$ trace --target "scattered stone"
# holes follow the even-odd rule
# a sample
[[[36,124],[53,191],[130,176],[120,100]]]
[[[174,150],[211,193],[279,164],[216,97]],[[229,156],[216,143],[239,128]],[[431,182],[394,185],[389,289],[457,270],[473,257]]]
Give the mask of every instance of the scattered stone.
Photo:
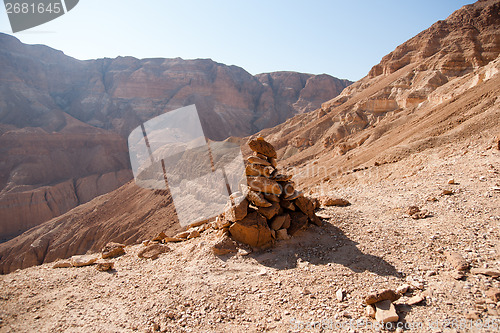
[[[496,278],[500,277],[500,270],[489,268],[472,268],[471,271],[472,274],[479,274],[488,276]]]
[[[251,140],[248,142],[249,148],[255,152],[256,152],[266,156],[270,158],[276,158],[277,156],[276,152],[273,146],[262,138],[263,137],[258,137],[257,139]]]
[[[500,289],[498,288],[490,288],[492,289],[488,289],[485,294],[486,294],[487,298],[488,297],[495,302],[499,302],[500,300]]]
[[[463,271],[453,270],[450,274],[450,276],[456,280],[460,280],[464,279],[466,275],[465,274]]]
[[[420,212],[420,208],[417,206],[411,206],[407,208],[407,214],[411,216],[412,215],[417,213]]]
[[[452,178],[450,178],[447,183],[451,185],[452,185],[456,184],[454,179]]]
[[[465,318],[469,320],[479,320],[480,318],[480,311],[470,310],[465,314]]]
[[[265,159],[260,158],[256,156],[251,156],[247,158],[247,161],[252,164],[256,165],[267,166],[271,166],[271,163],[269,162]]]
[[[66,260],[60,260],[56,262],[55,262],[52,268],[67,268],[72,267],[72,265],[70,261]]]
[[[429,217],[430,215],[427,210],[422,210],[416,213],[411,215],[411,218],[416,219],[423,219]]]
[[[344,290],[342,289],[338,289],[336,293],[336,297],[338,302],[342,302],[344,299]]]
[[[97,262],[96,265],[96,269],[100,271],[109,271],[114,269],[114,262],[109,261],[105,261],[103,262]]]
[[[144,259],[150,259],[155,260],[161,254],[170,251],[170,249],[168,246],[161,244],[151,244],[137,253],[138,257]]]
[[[76,256],[72,256],[70,260],[73,267],[79,267],[91,265],[95,263],[98,259],[98,257],[94,255],[74,255]]]
[[[435,202],[439,200],[435,197],[433,196],[432,196],[429,197],[425,200],[429,202]]]
[[[239,242],[244,243],[257,248],[269,246],[272,240],[271,231],[267,224],[266,219],[262,215],[257,212],[252,212],[243,219],[234,223],[230,226],[229,231],[231,235],[235,240]]]
[[[188,239],[196,238],[201,236],[199,231],[196,229],[192,230],[191,230],[187,238]]]
[[[376,311],[375,307],[372,305],[367,305],[366,309],[366,313],[368,317],[375,319]]]
[[[236,242],[227,235],[223,235],[213,246],[212,249],[214,254],[217,255],[225,255],[225,254],[238,252],[238,246]]]
[[[185,240],[189,236],[190,232],[191,231],[182,231],[184,232],[180,232],[175,235],[174,238],[177,238]]]
[[[386,300],[375,303],[375,318],[377,322],[386,323],[391,322],[395,322],[399,320],[399,317],[396,311],[394,304],[389,300]]]
[[[126,253],[124,249],[125,245],[123,244],[111,242],[105,245],[101,252],[103,260],[104,259],[120,256]]]
[[[453,191],[452,190],[444,189],[441,194],[442,195],[453,195]]]
[[[454,269],[458,270],[459,271],[464,271],[468,269],[469,265],[465,260],[459,253],[451,251],[447,251],[445,254],[448,261]]]
[[[425,299],[422,295],[416,295],[412,297],[405,303],[408,305],[412,306],[417,304],[421,302]]]
[[[411,287],[407,284],[405,284],[401,286],[396,289],[396,293],[400,295],[402,295],[406,293],[410,288]]]
[[[232,205],[230,201],[224,210],[224,215],[227,221],[231,221],[233,222],[241,220],[247,215],[248,207],[248,199],[244,199],[235,205]]]
[[[325,197],[323,197],[320,199],[321,205],[326,206],[335,206],[342,207],[349,206],[350,204],[350,202],[348,200],[341,198]]]
[[[395,290],[389,289],[387,289],[380,292],[369,294],[365,299],[365,303],[368,305],[375,304],[375,303],[383,301],[388,300],[391,302],[393,302],[397,300],[402,296],[394,291]]]

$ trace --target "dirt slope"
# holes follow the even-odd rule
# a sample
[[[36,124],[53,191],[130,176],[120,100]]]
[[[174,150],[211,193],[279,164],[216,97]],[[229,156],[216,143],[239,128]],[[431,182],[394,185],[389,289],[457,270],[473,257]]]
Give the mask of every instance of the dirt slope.
[[[481,332],[498,332],[500,305],[485,294],[492,288],[500,288],[500,280],[467,271],[463,280],[454,280],[452,263],[446,260],[446,251],[457,251],[473,268],[486,267],[498,271],[500,267],[500,221],[500,192],[491,188],[500,185],[500,151],[492,148],[491,139],[476,135],[458,143],[448,144],[416,153],[400,161],[338,178],[339,184],[328,187],[328,194],[347,198],[352,205],[347,207],[324,207],[316,211],[325,221],[322,227],[312,226],[307,230],[267,251],[247,254],[249,249],[242,248],[238,254],[215,257],[210,248],[219,238],[215,231],[206,231],[198,238],[168,245],[171,250],[155,260],[138,259],[137,254],[144,245],[127,246],[125,255],[114,259],[115,270],[109,273],[96,271],[95,266],[53,269],[49,263],[0,276],[0,332],[97,332],[199,332],[264,332],[317,332],[321,324],[326,332],[342,332],[341,324],[357,332],[373,332],[375,323],[366,316],[363,301],[369,291],[387,288],[396,288],[407,283],[415,287],[395,303],[402,324],[414,332],[434,332],[455,329],[460,332],[478,332],[470,328],[477,323],[484,325]],[[405,213],[409,205],[416,205],[429,211],[432,216],[419,220],[412,219]],[[405,305],[414,295],[423,295],[424,300],[416,306]],[[335,293],[340,289],[345,290],[345,300],[339,301]],[[442,189],[451,189],[455,193],[450,196],[440,196]],[[469,322],[471,314],[477,315],[478,321]],[[454,178],[456,185],[448,185],[449,178]],[[437,201],[426,201],[428,196],[435,196]]]

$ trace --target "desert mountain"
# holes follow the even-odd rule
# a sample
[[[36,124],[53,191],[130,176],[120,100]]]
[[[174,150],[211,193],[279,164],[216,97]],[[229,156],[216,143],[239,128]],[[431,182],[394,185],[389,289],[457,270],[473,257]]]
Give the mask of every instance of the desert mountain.
[[[500,114],[500,57],[500,32],[499,1],[489,0],[465,6],[443,21],[438,22],[397,48],[372,69],[366,77],[349,87],[339,96],[325,103],[317,110],[296,116],[279,125],[259,132],[278,149],[278,158],[289,168],[295,168],[296,182],[313,193],[319,194],[341,184],[355,181],[350,175],[360,171],[377,173],[380,168],[390,175],[389,165],[412,160],[408,172],[417,172],[419,159],[424,152],[459,143],[474,137],[490,139],[498,134]],[[140,190],[131,182],[118,190],[100,197],[28,231],[13,240],[0,245],[2,273],[90,250],[98,251],[106,241],[134,242],[152,236],[161,231],[172,235],[178,227],[168,194]],[[271,81],[277,82],[280,75],[259,75],[259,80],[271,87]],[[377,182],[385,179],[374,177],[373,181]],[[370,179],[363,179],[369,185]]]
[[[253,76],[239,67],[222,65],[211,60],[153,59],[139,59],[127,57],[81,61],[67,56],[61,52],[42,45],[25,45],[12,36],[0,34],[0,149],[0,238],[8,238],[61,214],[100,195],[115,189],[131,179],[126,139],[131,130],[145,121],[165,112],[190,104],[196,104],[207,136],[217,141],[232,136],[246,136],[267,127],[277,125],[296,114],[309,112],[317,108],[326,100],[338,95],[351,82],[326,75],[315,75],[290,72],[269,73]]]

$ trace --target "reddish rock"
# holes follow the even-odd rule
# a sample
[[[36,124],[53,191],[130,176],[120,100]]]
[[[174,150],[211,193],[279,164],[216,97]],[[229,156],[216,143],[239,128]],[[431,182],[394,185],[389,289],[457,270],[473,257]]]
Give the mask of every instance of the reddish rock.
[[[245,199],[244,199],[234,206],[228,205],[224,211],[225,219],[232,222],[241,220],[242,219],[247,215],[248,203],[249,202]]]
[[[342,207],[349,206],[350,204],[350,202],[348,200],[340,198],[330,197],[324,197],[320,199],[321,204],[324,206],[337,206]]]
[[[311,218],[315,215],[314,210],[314,205],[312,201],[308,198],[303,196],[299,196],[299,197],[295,199],[294,204],[305,214],[310,218]]]
[[[375,304],[375,303],[383,301],[388,300],[391,302],[393,302],[397,300],[402,296],[394,291],[395,290],[389,289],[387,289],[382,291],[370,294],[365,298],[365,303],[368,305]]]
[[[270,194],[281,195],[281,188],[277,182],[273,180],[263,177],[248,177],[247,179],[247,183],[250,188],[255,191],[260,192],[266,193]]]
[[[268,207],[272,206],[272,204],[264,198],[263,194],[261,193],[250,190],[247,193],[247,199],[255,205],[255,206],[260,207]]]
[[[285,225],[289,226],[290,224],[290,216],[289,214],[285,214],[283,215],[279,215],[273,218],[270,222],[270,228],[273,230],[277,230],[281,229]]]
[[[295,206],[292,201],[289,200],[281,199],[280,204],[284,209],[289,209],[287,210],[296,211]]]
[[[271,231],[268,226],[267,221],[262,215],[257,212],[253,212],[248,214],[245,218],[232,224],[229,231],[234,240],[258,248],[262,248],[270,246],[272,241]]]
[[[273,146],[262,138],[263,137],[259,137],[256,139],[250,140],[248,143],[249,147],[254,151],[270,158],[276,158],[277,156],[276,152]]]
[[[271,163],[266,159],[260,158],[256,156],[251,156],[247,158],[248,162],[254,165],[267,166],[271,166]]]
[[[245,172],[247,176],[259,176],[270,177],[273,168],[267,167],[265,165],[255,164],[250,164],[246,166]]]
[[[259,207],[257,211],[269,220],[279,213],[280,209],[280,205],[277,203],[275,202],[274,201],[270,207]]]
[[[290,226],[288,229],[288,234],[292,236],[300,230],[301,230],[307,227],[308,217],[304,213],[300,212],[291,212],[290,215]]]

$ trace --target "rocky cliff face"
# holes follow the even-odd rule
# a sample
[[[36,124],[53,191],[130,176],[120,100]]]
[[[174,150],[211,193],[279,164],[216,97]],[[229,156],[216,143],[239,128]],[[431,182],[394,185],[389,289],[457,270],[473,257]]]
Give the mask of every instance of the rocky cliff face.
[[[2,159],[0,167],[0,238],[8,238],[122,185],[131,178],[125,139],[133,128],[162,113],[190,104],[196,104],[207,136],[215,140],[225,139],[229,136],[245,136],[267,127],[277,125],[296,114],[310,111],[319,107],[321,103],[339,94],[351,82],[326,75],[314,75],[288,72],[264,74],[254,77],[240,67],[221,65],[210,60],[154,59],[137,59],[130,57],[81,61],[65,56],[62,52],[40,45],[24,45],[12,36],[0,34],[0,151]],[[269,85],[261,81],[263,75],[278,78]]]
[[[284,149],[281,156],[288,158],[294,155],[293,160],[301,161],[321,153],[326,149],[333,151],[336,156],[342,156],[351,150],[364,144],[366,146],[384,136],[389,129],[398,128],[398,133],[404,132],[399,126],[410,119],[445,110],[445,106],[456,101],[460,96],[479,88],[490,80],[498,80],[498,56],[500,52],[500,4],[498,0],[488,0],[465,6],[451,15],[446,20],[438,22],[408,41],[399,46],[373,67],[367,76],[348,87],[337,97],[323,104],[321,109],[309,114],[296,117],[272,129],[263,131],[275,145]],[[491,99],[490,106],[495,104],[495,96],[489,93],[483,98]],[[424,123],[414,120],[413,129]],[[349,156],[349,163],[353,163],[352,159],[360,156]],[[436,122],[426,126],[437,126]],[[372,152],[363,157],[373,156]],[[422,128],[423,133],[430,128]]]

